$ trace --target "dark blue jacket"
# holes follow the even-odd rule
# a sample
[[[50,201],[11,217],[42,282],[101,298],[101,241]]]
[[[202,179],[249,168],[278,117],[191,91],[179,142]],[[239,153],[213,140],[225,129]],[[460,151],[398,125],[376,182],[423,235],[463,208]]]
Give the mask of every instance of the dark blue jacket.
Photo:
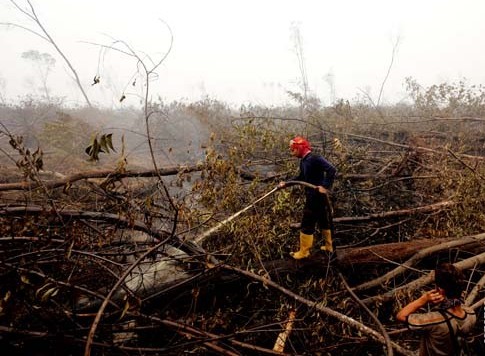
[[[333,184],[336,173],[336,168],[320,155],[311,152],[300,160],[300,173],[294,180],[300,180],[318,186],[322,186],[327,189],[331,189]],[[316,190],[305,187],[307,196],[318,192]]]

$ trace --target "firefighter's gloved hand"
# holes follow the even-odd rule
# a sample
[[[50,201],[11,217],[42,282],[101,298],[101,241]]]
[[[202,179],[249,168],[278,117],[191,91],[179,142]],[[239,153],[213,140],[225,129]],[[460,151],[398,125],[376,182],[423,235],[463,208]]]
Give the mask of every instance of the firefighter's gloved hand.
[[[282,182],[279,182],[278,186],[280,189],[285,187],[286,186],[286,182],[284,181],[280,181]]]

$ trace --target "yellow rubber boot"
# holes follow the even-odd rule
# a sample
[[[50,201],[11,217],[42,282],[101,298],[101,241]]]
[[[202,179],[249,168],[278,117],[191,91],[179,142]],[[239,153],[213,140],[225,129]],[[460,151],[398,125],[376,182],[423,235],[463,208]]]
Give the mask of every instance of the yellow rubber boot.
[[[319,248],[323,251],[333,252],[333,246],[331,230],[322,230],[322,236],[324,239],[325,244]]]
[[[300,247],[299,251],[295,252],[291,252],[290,255],[295,259],[301,259],[306,258],[310,255],[310,251],[313,245],[313,234],[311,235],[300,232]]]

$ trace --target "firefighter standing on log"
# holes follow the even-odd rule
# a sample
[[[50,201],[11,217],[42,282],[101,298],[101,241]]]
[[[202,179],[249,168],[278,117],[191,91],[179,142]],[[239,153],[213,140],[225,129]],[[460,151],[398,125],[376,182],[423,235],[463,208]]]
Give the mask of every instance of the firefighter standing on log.
[[[306,186],[305,191],[306,200],[303,211],[303,216],[301,221],[300,242],[299,250],[295,252],[291,252],[291,256],[295,259],[300,259],[308,257],[313,246],[314,235],[316,224],[320,230],[325,243],[319,248],[330,253],[334,252],[334,248],[332,238],[332,228],[331,207],[329,203],[329,190],[331,189],[336,173],[336,168],[324,158],[320,155],[313,153],[309,142],[303,137],[298,136],[291,140],[289,146],[291,155],[300,159],[300,173],[292,180],[305,182],[317,187],[317,190]],[[283,188],[291,183],[289,182],[280,182],[278,187]]]

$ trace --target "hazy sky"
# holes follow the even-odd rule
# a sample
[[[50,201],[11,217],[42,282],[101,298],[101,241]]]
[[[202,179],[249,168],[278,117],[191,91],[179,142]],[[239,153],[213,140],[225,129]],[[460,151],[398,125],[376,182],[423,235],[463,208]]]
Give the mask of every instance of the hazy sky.
[[[40,19],[76,68],[91,100],[108,106],[139,105],[140,81],[131,85],[138,64],[131,58],[116,51],[103,51],[93,43],[110,45],[114,39],[125,41],[140,54],[144,53],[157,60],[169,49],[170,33],[160,19],[168,24],[173,34],[173,49],[157,71],[158,79],[151,83],[151,96],[165,100],[198,100],[206,96],[234,104],[256,104],[275,105],[290,102],[286,90],[299,91],[302,76],[295,47],[295,28],[299,29],[309,89],[327,105],[336,97],[352,99],[366,91],[376,101],[390,63],[393,46],[398,42],[394,62],[384,89],[384,101],[396,102],[405,98],[404,78],[411,76],[424,86],[466,78],[471,85],[485,83],[485,51],[483,39],[485,32],[485,1],[481,0],[393,0],[288,1],[280,0],[124,0],[32,0]],[[73,83],[65,64],[51,46],[26,31],[3,26],[0,30],[0,97],[16,100],[25,94],[41,94],[39,69],[20,55],[29,49],[49,53],[57,60],[55,70],[49,75],[47,83],[53,94],[66,97],[66,103],[84,103]],[[14,9],[9,0],[0,0],[0,22],[13,22],[38,31],[37,27]],[[93,75],[101,76],[101,83],[91,87]],[[127,98],[121,105],[118,100],[124,92]],[[18,0],[19,5],[26,6],[26,1]]]

